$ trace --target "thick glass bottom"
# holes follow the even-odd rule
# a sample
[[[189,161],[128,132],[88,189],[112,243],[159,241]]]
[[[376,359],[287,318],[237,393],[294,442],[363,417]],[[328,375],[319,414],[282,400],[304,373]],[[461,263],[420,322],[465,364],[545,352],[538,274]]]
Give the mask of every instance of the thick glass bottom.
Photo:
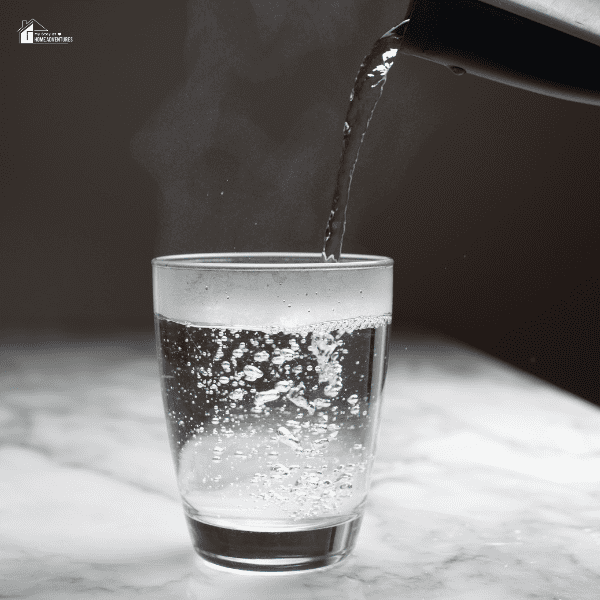
[[[264,572],[294,572],[321,568],[333,565],[348,556],[355,545],[362,518],[358,517],[336,525],[314,529],[278,531],[249,531],[225,528],[205,523],[187,516],[186,518],[195,549],[199,556],[205,560],[221,567],[243,571]]]

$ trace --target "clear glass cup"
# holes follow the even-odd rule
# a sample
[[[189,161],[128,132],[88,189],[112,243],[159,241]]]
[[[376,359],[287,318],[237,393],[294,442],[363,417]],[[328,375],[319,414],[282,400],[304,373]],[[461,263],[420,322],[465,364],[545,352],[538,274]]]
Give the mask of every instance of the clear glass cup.
[[[248,571],[271,572],[299,571],[332,565],[349,554],[355,543],[364,509],[374,453],[386,367],[392,304],[392,259],[374,256],[346,255],[337,263],[323,263],[319,254],[295,253],[233,253],[170,256],[153,259],[154,305],[158,356],[169,437],[186,518],[196,552],[206,561],[224,567]]]

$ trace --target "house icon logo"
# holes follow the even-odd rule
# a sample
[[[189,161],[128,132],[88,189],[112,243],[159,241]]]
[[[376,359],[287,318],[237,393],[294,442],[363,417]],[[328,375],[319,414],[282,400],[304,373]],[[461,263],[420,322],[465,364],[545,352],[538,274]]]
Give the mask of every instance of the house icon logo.
[[[19,43],[34,43],[34,37],[37,32],[47,32],[47,29],[34,19],[30,19],[29,21],[23,20],[22,23],[22,27],[18,30],[19,38]]]
[[[18,31],[19,39],[19,43],[24,44],[37,44],[41,43],[48,44],[63,44],[73,42],[73,37],[65,35],[59,32],[50,32],[42,25],[34,19],[30,19],[29,21],[23,20],[21,28]]]

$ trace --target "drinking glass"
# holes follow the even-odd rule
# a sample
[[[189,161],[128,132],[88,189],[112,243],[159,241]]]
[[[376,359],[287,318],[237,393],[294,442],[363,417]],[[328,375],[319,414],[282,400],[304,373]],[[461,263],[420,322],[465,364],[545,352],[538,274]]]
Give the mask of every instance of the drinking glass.
[[[364,509],[375,447],[386,367],[392,304],[392,259],[377,256],[344,255],[339,262],[325,263],[317,253],[226,253],[170,256],[153,259],[153,283],[157,349],[168,432],[183,506],[194,547],[199,556],[213,565],[246,571],[273,572],[297,571],[330,566],[347,556],[355,544]]]

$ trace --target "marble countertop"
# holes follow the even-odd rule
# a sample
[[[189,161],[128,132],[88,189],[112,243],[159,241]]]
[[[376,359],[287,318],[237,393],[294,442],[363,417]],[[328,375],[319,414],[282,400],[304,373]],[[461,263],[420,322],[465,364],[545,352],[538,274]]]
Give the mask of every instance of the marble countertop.
[[[1,339],[0,404],[0,598],[40,600],[103,599],[305,599],[506,600],[512,599],[593,600],[600,599],[600,410],[560,390],[465,347],[437,338],[402,336],[393,344],[379,446],[369,502],[356,550],[350,558],[333,569],[288,576],[232,575],[197,564],[184,522],[168,447],[152,340],[141,336],[101,341],[11,337]]]

